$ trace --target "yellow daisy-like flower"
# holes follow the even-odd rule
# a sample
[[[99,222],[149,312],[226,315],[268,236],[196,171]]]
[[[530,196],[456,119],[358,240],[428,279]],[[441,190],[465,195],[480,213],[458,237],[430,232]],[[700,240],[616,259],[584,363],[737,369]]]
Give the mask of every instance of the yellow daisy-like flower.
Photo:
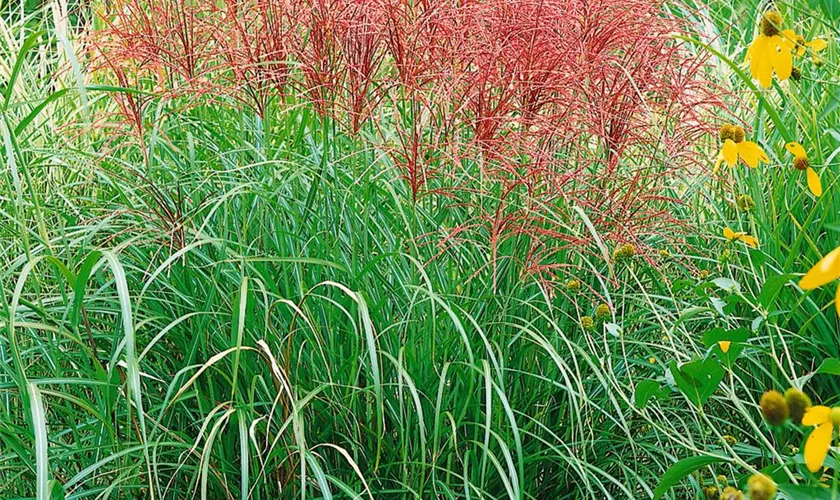
[[[769,88],[772,84],[772,79],[774,72],[780,81],[786,80],[790,77],[793,65],[793,56],[792,52],[796,45],[796,34],[791,30],[781,30],[782,18],[778,11],[769,11],[763,15],[760,25],[759,35],[753,40],[748,49],[745,60],[749,65],[750,73],[760,84],[764,88]]]
[[[805,462],[808,469],[812,472],[818,471],[822,466],[831,444],[833,437],[835,427],[840,425],[840,407],[813,406],[807,410],[802,420],[802,424],[808,426],[816,426],[809,436],[805,444],[804,451]]]
[[[804,290],[811,290],[817,288],[837,279],[840,275],[840,247],[837,247],[826,255],[803,276],[799,283],[800,288]],[[835,298],[835,307],[838,315],[840,316],[840,286],[838,288]]]
[[[798,142],[789,142],[784,146],[790,153],[794,155],[793,167],[798,170],[806,170],[808,187],[812,194],[817,197],[821,196],[823,191],[820,179],[818,174],[811,166],[805,150]]]
[[[745,133],[743,127],[726,124],[720,129],[720,138],[723,144],[721,150],[718,155],[714,170],[716,174],[722,162],[725,162],[728,166],[732,167],[737,163],[739,158],[751,168],[757,168],[760,162],[769,162],[769,158],[760,146],[753,142],[745,140]]]
[[[748,246],[752,248],[756,248],[759,243],[756,237],[750,235],[745,232],[736,232],[729,227],[725,227],[723,231],[723,236],[729,241],[738,240],[744,242]]]

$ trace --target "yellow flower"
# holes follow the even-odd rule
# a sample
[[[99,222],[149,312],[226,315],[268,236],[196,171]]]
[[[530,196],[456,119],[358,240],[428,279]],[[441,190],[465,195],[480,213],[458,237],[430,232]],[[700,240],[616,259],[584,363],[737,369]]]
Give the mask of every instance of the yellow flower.
[[[804,290],[812,290],[828,283],[840,277],[840,247],[837,247],[826,255],[803,276],[799,283],[800,288]],[[835,307],[838,315],[840,315],[840,286],[838,288],[835,298]]]
[[[720,133],[720,138],[723,143],[721,150],[718,155],[714,170],[716,174],[721,163],[725,162],[728,166],[733,167],[738,161],[739,157],[751,168],[757,168],[760,162],[769,162],[769,158],[760,146],[753,142],[745,140],[745,133],[743,128],[739,126],[734,126],[727,124],[722,127]]]
[[[840,425],[840,407],[831,408],[824,406],[813,406],[807,410],[802,420],[802,425],[813,426],[818,426],[810,434],[805,444],[804,451],[804,456],[807,468],[812,472],[818,471],[822,466],[831,444],[834,427]]]
[[[718,344],[720,348],[723,353],[728,353],[729,350],[731,345],[731,341],[719,341]]]
[[[734,232],[730,227],[725,227],[723,231],[723,236],[729,241],[739,240],[743,242],[748,246],[755,248],[757,247],[759,243],[757,239],[753,236],[749,235],[745,232]]]
[[[798,170],[806,170],[808,187],[812,194],[818,198],[823,193],[821,183],[819,176],[813,168],[811,168],[805,149],[798,142],[790,142],[785,145],[785,147],[790,153],[794,155],[793,167]]]
[[[779,11],[769,11],[762,17],[759,35],[751,42],[746,55],[745,62],[749,62],[750,74],[757,79],[762,87],[767,88],[771,87],[774,71],[780,81],[787,80],[791,76],[792,66],[792,51],[796,45],[796,34],[791,30],[780,30],[782,19]]]

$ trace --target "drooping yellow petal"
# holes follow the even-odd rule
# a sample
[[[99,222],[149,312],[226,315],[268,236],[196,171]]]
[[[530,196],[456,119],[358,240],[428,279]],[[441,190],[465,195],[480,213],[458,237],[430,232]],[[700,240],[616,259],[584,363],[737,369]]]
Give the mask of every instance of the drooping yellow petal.
[[[819,176],[813,168],[808,167],[806,172],[807,176],[807,182],[809,189],[814,196],[819,197],[822,195],[822,190],[821,181]]]
[[[734,232],[731,228],[727,227],[726,226],[723,230],[723,235],[727,240],[731,241],[735,239],[744,234],[745,233],[738,233]]]
[[[730,167],[734,166],[737,162],[738,158],[738,147],[734,141],[730,139],[726,139],[720,153],[724,160]]]
[[[731,341],[719,341],[718,344],[720,348],[723,353],[727,353],[729,350],[731,345]]]
[[[763,35],[758,35],[753,41],[750,46],[747,55],[750,65],[750,72],[753,78],[757,79],[763,88],[768,88],[772,85],[772,81],[773,67],[771,50],[774,50],[769,38]]]
[[[806,46],[811,48],[813,52],[818,52],[824,50],[827,46],[827,41],[820,39],[816,39],[811,41],[810,41],[805,44]]]
[[[790,42],[786,39],[778,35],[770,38],[770,44],[771,48],[770,53],[771,63],[776,74],[780,81],[785,81],[791,76],[793,64],[793,57],[792,52],[795,42]]]
[[[829,449],[833,432],[833,425],[829,422],[825,422],[811,432],[806,442],[804,449],[804,456],[806,465],[811,472],[817,472],[822,466]]]
[[[827,421],[831,410],[828,406],[817,405],[816,406],[812,406],[807,409],[805,414],[802,419],[802,425],[808,426],[819,425]]]
[[[820,260],[817,264],[812,267],[799,282],[799,286],[804,290],[814,289],[832,281],[840,277],[840,247],[837,247]]]
[[[721,164],[724,160],[722,153],[721,151],[717,156],[713,171],[713,175],[716,175],[718,172]]]
[[[785,145],[785,147],[789,153],[790,152],[794,157],[803,157],[807,158],[807,154],[803,146],[796,142],[790,142]]]
[[[757,247],[759,242],[758,241],[754,236],[746,235],[746,234],[741,236],[738,238],[742,241],[747,245],[753,248]]]
[[[751,141],[743,141],[737,144],[737,149],[740,156],[750,168],[756,168],[759,164],[759,162],[769,163],[769,158],[760,146]]]
[[[783,47],[790,49],[794,48],[796,45],[797,36],[794,30],[790,29],[786,29],[779,33],[780,43]]]

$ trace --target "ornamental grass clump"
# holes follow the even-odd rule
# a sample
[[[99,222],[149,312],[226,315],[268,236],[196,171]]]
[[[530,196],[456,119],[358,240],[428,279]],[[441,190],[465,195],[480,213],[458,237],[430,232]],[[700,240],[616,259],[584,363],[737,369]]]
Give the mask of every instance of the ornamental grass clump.
[[[593,227],[607,239],[650,238],[679,239],[690,225],[672,216],[669,207],[682,203],[675,191],[683,176],[701,166],[697,140],[711,130],[710,117],[722,94],[706,79],[705,60],[673,35],[690,29],[686,23],[663,12],[656,0],[553,0],[535,3],[529,0],[479,0],[466,5],[446,0],[423,2],[364,0],[259,0],[185,3],[179,0],[118,0],[103,5],[99,12],[104,28],[91,34],[91,67],[99,82],[141,89],[143,94],[112,93],[132,134],[143,144],[153,129],[149,114],[154,102],[174,99],[178,106],[222,105],[252,110],[271,133],[272,112],[282,112],[285,102],[309,104],[321,117],[325,135],[335,126],[387,158],[387,165],[400,172],[413,203],[432,197],[439,206],[469,207],[470,218],[452,223],[452,232],[469,231],[492,247],[489,268],[496,273],[504,242],[523,237],[530,241],[521,259],[527,274],[554,275],[558,251],[594,246],[591,233],[574,230],[582,222],[572,206],[584,210]]]

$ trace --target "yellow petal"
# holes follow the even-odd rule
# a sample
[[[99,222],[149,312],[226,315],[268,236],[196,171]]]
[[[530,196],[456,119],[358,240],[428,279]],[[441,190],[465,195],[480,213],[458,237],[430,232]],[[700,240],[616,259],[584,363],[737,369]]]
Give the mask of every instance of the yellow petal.
[[[806,46],[811,48],[814,52],[818,52],[824,50],[827,46],[827,42],[821,39],[816,39],[811,41],[810,41],[805,44]]]
[[[762,87],[769,88],[772,83],[773,66],[772,61],[773,55],[769,52],[773,50],[773,45],[769,42],[769,38],[763,35],[758,35],[754,40],[750,46],[747,57],[750,63],[750,71],[752,76],[759,81]]]
[[[807,174],[807,181],[809,189],[814,196],[820,197],[822,193],[822,188],[820,179],[819,175],[815,172],[813,168],[808,167],[806,172]]]
[[[731,345],[731,341],[719,341],[718,344],[720,348],[723,353],[727,353],[729,350]]]
[[[723,230],[723,235],[727,240],[731,241],[737,238],[738,238],[739,235],[743,235],[743,233],[735,233],[731,228],[727,227],[726,226]]]
[[[804,290],[808,290],[816,288],[832,281],[840,277],[840,247],[837,247],[820,260],[817,264],[812,267],[799,282],[799,286]]]
[[[730,139],[726,139],[723,146],[721,151],[721,155],[726,162],[730,167],[734,166],[737,162],[738,158],[738,147],[734,141]]]
[[[746,234],[741,236],[738,238],[742,241],[747,245],[753,248],[757,248],[759,241],[754,237]]]
[[[722,153],[719,153],[717,157],[713,171],[713,175],[716,175],[718,172],[721,164],[724,160]]]
[[[795,142],[790,142],[785,145],[785,148],[795,157],[803,157],[807,158],[807,154],[804,148],[799,143]]]
[[[759,164],[759,162],[769,162],[769,158],[760,146],[751,141],[743,141],[737,144],[737,147],[739,155],[750,168],[756,168]]]
[[[774,37],[771,53],[771,63],[776,74],[780,81],[786,81],[791,75],[793,64],[793,57],[791,51],[792,47],[785,42],[785,40],[777,36],[778,37]]]
[[[790,29],[787,29],[780,32],[779,37],[781,40],[781,45],[786,48],[791,49],[796,46],[796,42],[797,36],[794,30]]]
[[[804,456],[806,465],[811,472],[817,472],[822,466],[830,446],[833,432],[833,425],[829,422],[825,422],[811,432],[806,442],[804,449]]]
[[[816,405],[807,409],[805,414],[802,419],[802,425],[810,426],[819,425],[827,421],[830,413],[830,408],[826,406]]]

